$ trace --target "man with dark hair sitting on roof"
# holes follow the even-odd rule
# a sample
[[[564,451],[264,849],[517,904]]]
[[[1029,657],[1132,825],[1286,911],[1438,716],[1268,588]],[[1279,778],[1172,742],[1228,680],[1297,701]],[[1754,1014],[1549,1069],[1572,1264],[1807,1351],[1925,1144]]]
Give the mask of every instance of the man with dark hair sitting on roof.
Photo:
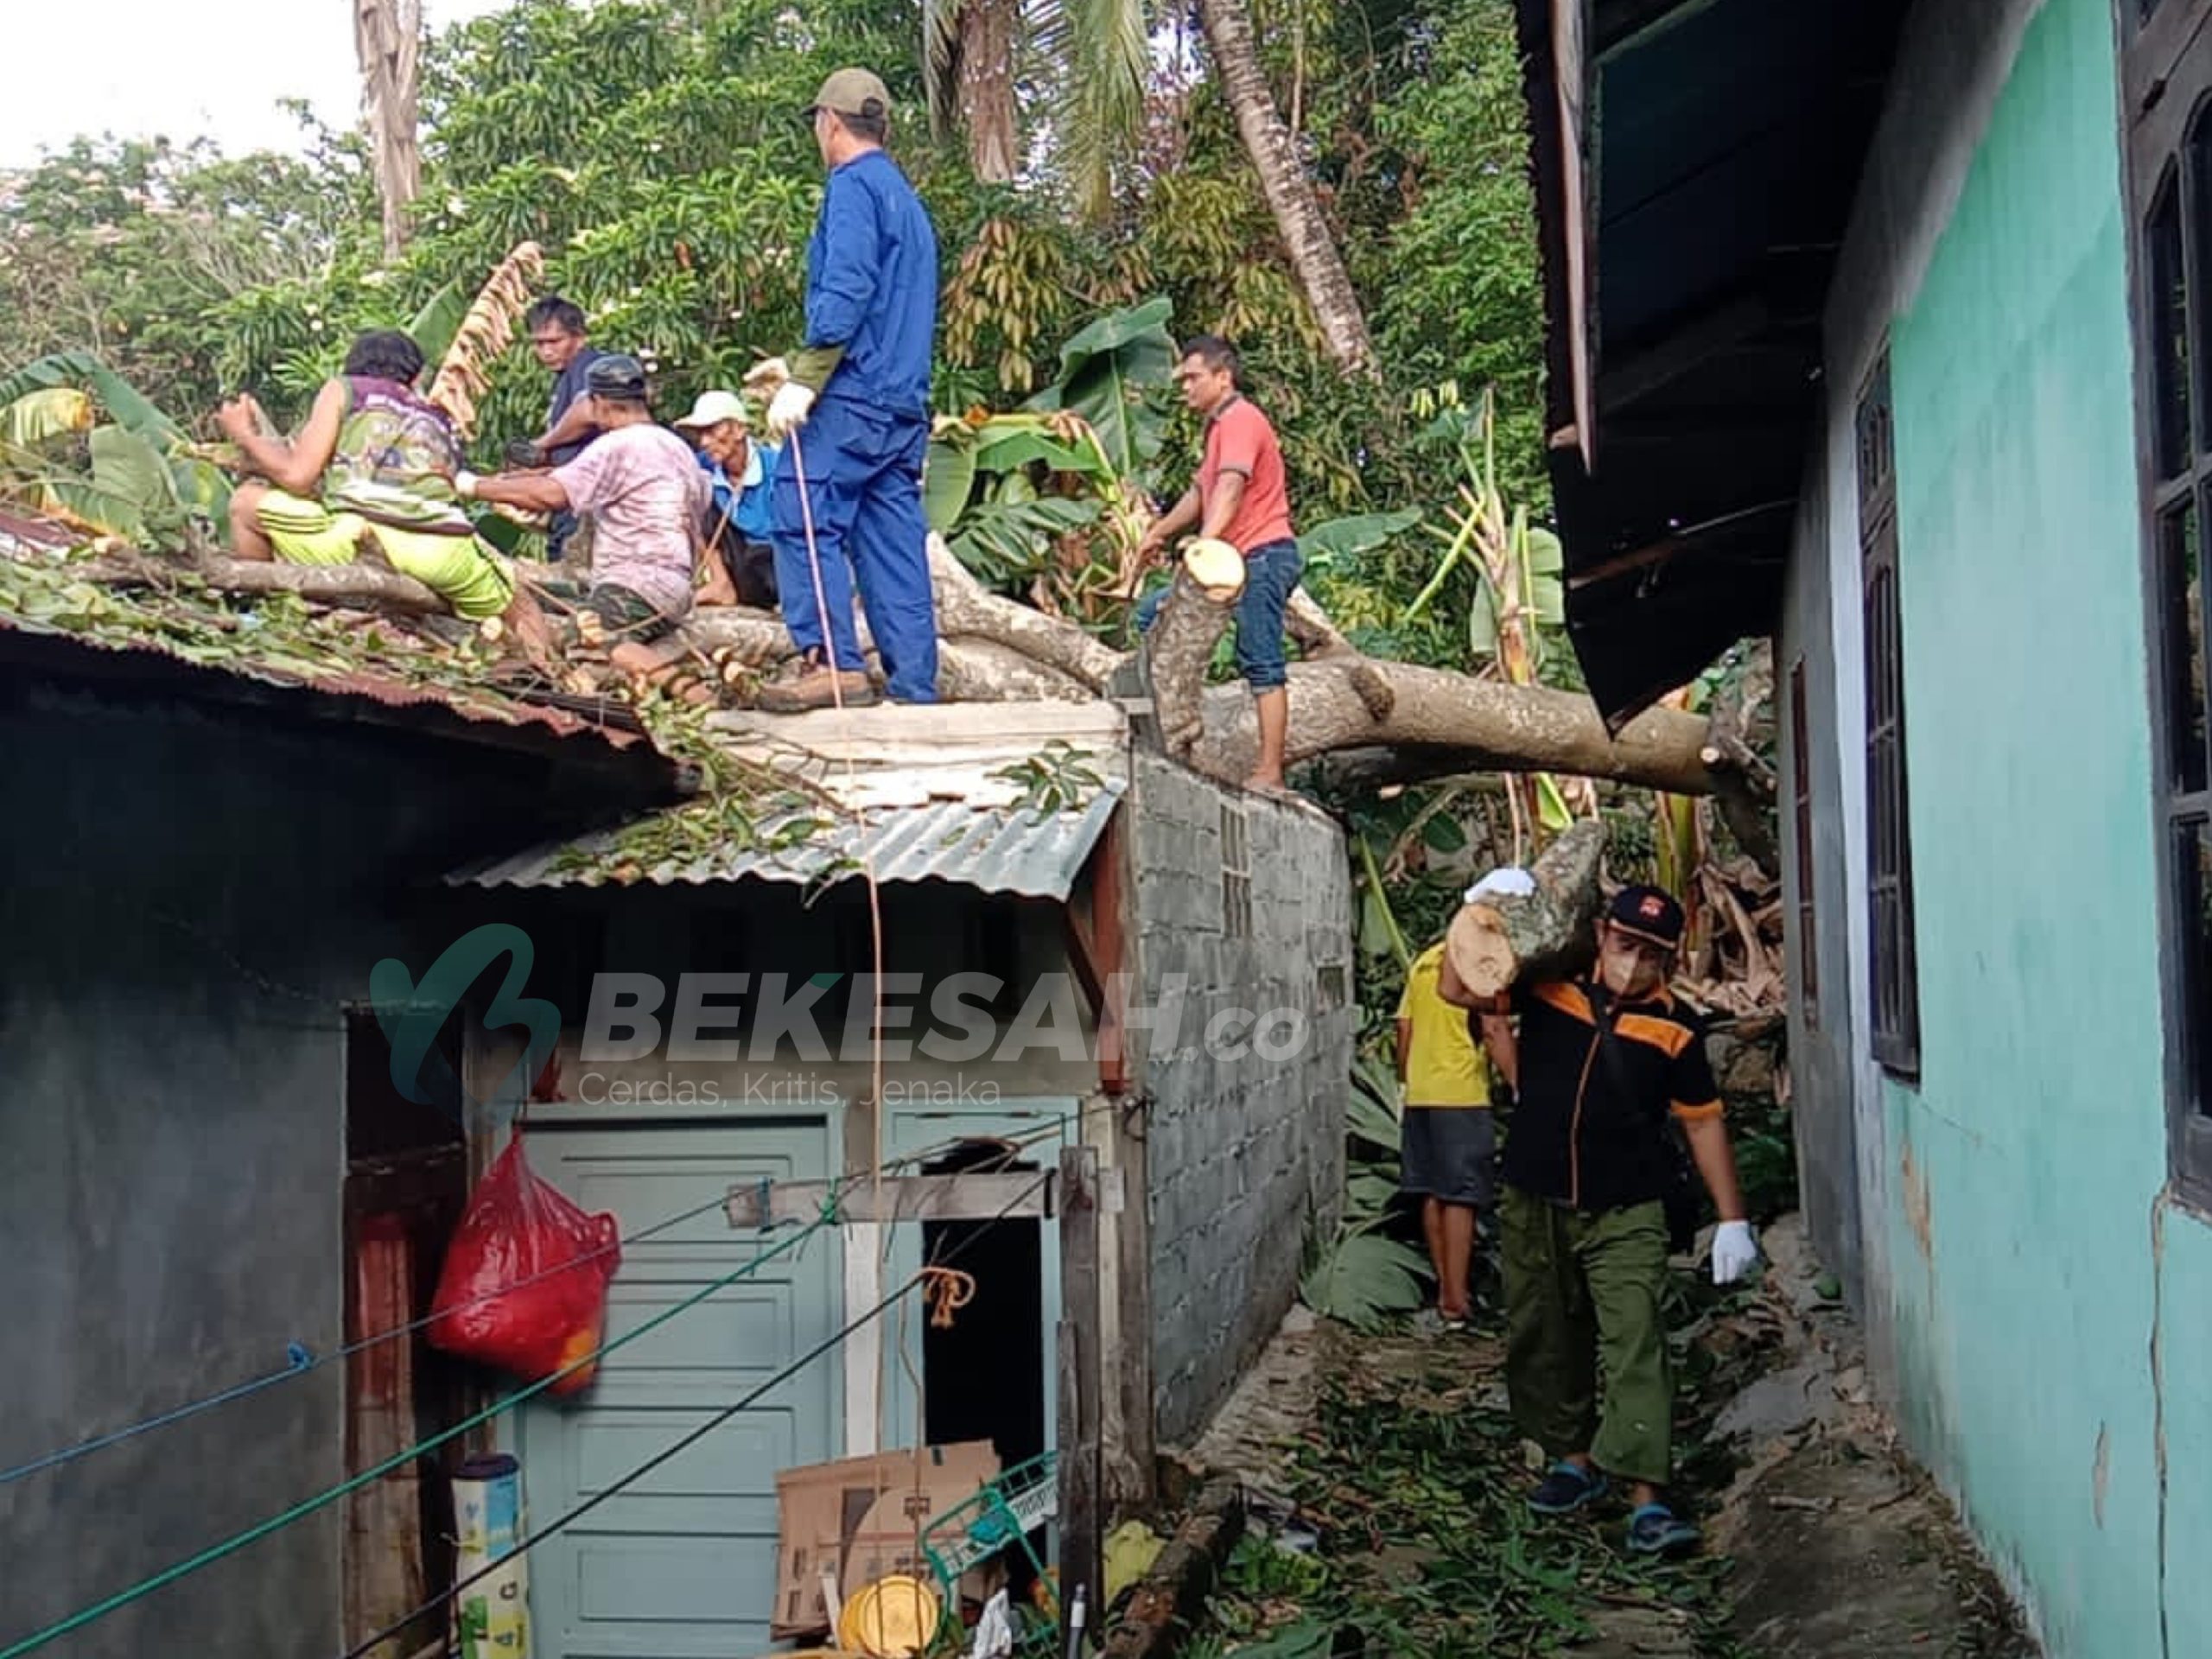
[[[424,360],[414,340],[397,330],[374,330],[359,334],[349,350],[342,375],[324,384],[298,434],[288,441],[276,435],[256,400],[245,395],[223,405],[217,422],[257,478],[240,484],[231,499],[229,518],[233,552],[238,558],[324,566],[352,563],[367,548],[395,569],[430,587],[462,618],[478,620],[505,614],[516,601],[512,577],[502,562],[478,539],[448,481],[462,456],[450,419],[414,390]]]

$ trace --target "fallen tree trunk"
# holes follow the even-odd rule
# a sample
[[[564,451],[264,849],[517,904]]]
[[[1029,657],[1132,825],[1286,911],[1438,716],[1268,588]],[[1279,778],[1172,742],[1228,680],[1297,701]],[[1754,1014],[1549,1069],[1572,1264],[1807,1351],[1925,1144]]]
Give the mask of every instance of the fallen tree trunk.
[[[1124,656],[1078,627],[987,591],[957,560],[941,537],[932,531],[928,539],[928,551],[939,635],[946,639],[969,638],[991,642],[1077,681],[1094,694],[1101,696]]]
[[[296,594],[306,601],[334,606],[379,610],[407,615],[442,613],[449,609],[442,599],[425,585],[383,564],[359,562],[334,566],[303,565],[231,558],[209,554],[195,561],[194,570],[213,588],[240,594]]]
[[[1667,709],[1649,709],[1611,740],[1588,697],[1541,687],[1521,687],[1411,664],[1361,658],[1391,692],[1391,711],[1379,720],[1370,713],[1344,664],[1327,661],[1291,664],[1287,760],[1294,763],[1337,750],[1382,747],[1452,751],[1458,758],[1452,770],[1548,771],[1690,794],[1712,794],[1718,781],[1701,757],[1707,723],[1698,716]],[[1248,776],[1256,753],[1256,727],[1249,692],[1239,685],[1206,690],[1201,701],[1205,731],[1187,758],[1198,769],[1224,779]]]
[[[1605,844],[1604,826],[1599,820],[1583,820],[1567,830],[1539,856],[1531,870],[1535,891],[1525,895],[1492,895],[1461,907],[1446,931],[1446,950],[1455,974],[1466,988],[1479,997],[1495,997],[1520,983],[1567,978],[1583,970],[1594,957],[1594,928],[1603,896],[1599,880]]]
[[[1357,651],[1302,589],[1289,602],[1285,627],[1309,655],[1291,665],[1287,760],[1294,763],[1345,752],[1363,752],[1351,772],[1379,783],[1386,754],[1389,770],[1406,779],[1451,772],[1548,771],[1689,795],[1719,795],[1745,842],[1764,800],[1738,760],[1743,743],[1696,715],[1661,708],[1647,711],[1611,740],[1587,697],[1367,657]],[[933,534],[928,550],[940,621],[941,696],[962,701],[1020,701],[1103,695],[1127,658],[1077,626],[984,590]],[[1231,780],[1249,775],[1257,748],[1251,697],[1243,685],[1206,687],[1205,671],[1234,613],[1233,596],[1180,570],[1146,644],[1147,683],[1169,752],[1211,776]],[[321,568],[235,560],[202,550],[193,568],[212,588],[243,594],[295,593],[313,602],[414,615],[442,613],[446,607],[430,589],[378,563]],[[682,636],[707,659],[725,650],[747,666],[770,672],[795,654],[781,618],[765,611],[732,606],[696,610]],[[864,619],[858,619],[863,650],[869,648]]]

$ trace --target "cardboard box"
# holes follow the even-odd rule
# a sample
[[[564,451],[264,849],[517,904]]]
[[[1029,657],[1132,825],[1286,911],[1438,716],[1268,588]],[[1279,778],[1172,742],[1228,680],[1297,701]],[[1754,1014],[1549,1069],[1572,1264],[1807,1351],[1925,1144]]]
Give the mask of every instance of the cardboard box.
[[[928,1578],[927,1562],[915,1558],[914,1538],[918,1527],[957,1504],[1000,1473],[1000,1462],[990,1441],[977,1441],[892,1452],[785,1470],[779,1473],[779,1585],[770,1633],[779,1640],[823,1631],[830,1627],[819,1580],[825,1567],[835,1573],[842,1594],[892,1572],[912,1572]]]

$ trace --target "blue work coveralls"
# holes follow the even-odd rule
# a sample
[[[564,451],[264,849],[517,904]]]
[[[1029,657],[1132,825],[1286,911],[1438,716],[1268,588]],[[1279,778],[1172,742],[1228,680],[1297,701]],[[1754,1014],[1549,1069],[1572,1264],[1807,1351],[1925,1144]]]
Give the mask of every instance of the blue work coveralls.
[[[793,641],[804,652],[822,651],[826,623],[831,659],[840,671],[863,668],[851,601],[855,577],[893,699],[909,702],[935,702],[938,650],[920,484],[930,428],[929,390],[938,276],[937,240],[927,212],[895,162],[873,149],[831,171],[809,251],[805,345],[810,348],[842,345],[845,353],[804,425],[792,434],[773,484],[773,538],[780,607]],[[819,566],[820,605],[801,502],[801,473]]]

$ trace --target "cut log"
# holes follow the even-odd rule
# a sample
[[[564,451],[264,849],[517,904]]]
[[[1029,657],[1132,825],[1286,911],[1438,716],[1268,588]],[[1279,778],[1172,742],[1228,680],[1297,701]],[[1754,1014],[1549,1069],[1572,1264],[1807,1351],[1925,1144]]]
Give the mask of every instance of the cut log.
[[[1185,554],[1142,645],[1142,661],[1163,742],[1169,755],[1189,760],[1205,734],[1205,676],[1218,642],[1230,623],[1243,578],[1243,561],[1231,550],[1235,571],[1221,570],[1211,554]],[[1234,575],[1235,585],[1224,585],[1224,576]]]
[[[946,702],[981,702],[1093,701],[1097,694],[1077,679],[1001,643],[986,639],[967,638],[942,641],[939,650],[938,696]]]
[[[1598,820],[1584,820],[1565,831],[1539,856],[1531,870],[1536,890],[1525,896],[1493,896],[1462,907],[1446,930],[1446,948],[1454,972],[1467,988],[1479,997],[1496,997],[1518,984],[1570,977],[1586,969],[1594,957],[1594,929],[1603,898],[1599,877],[1605,845],[1604,827]]]
[[[1180,569],[1201,588],[1211,603],[1225,606],[1235,601],[1243,592],[1246,578],[1246,563],[1240,551],[1231,543],[1215,538],[1196,538],[1186,543],[1180,555]]]

